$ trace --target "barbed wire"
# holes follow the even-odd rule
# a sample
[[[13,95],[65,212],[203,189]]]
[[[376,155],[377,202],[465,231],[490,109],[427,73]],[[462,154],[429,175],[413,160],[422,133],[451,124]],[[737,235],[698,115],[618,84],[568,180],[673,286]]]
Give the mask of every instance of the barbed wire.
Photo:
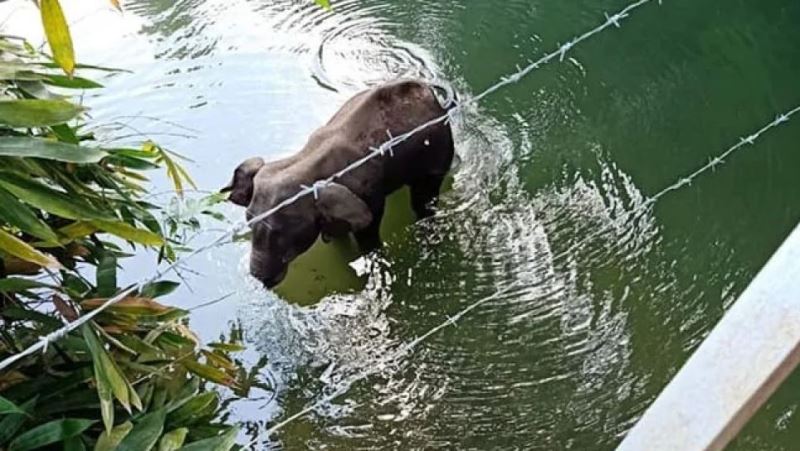
[[[401,348],[396,352],[370,365],[344,382],[332,392],[268,429],[265,433],[268,437],[292,422],[302,417],[323,405],[332,401],[346,392],[353,384],[377,373],[393,362],[412,352],[418,345],[447,327],[456,325],[457,321],[473,310],[514,290],[525,286],[524,281],[518,280],[512,282],[499,290],[470,304]],[[572,253],[575,249],[587,243],[605,232],[618,223],[653,206],[657,201],[667,194],[689,185],[698,177],[724,163],[730,155],[746,146],[755,144],[762,134],[779,125],[788,121],[792,116],[800,111],[800,105],[793,109],[779,115],[771,122],[765,125],[752,134],[741,138],[739,142],[713,158],[696,170],[663,189],[634,208],[628,210],[613,221],[605,224],[592,233],[585,236],[563,251],[553,255],[552,262]],[[253,446],[257,440],[253,440],[248,446]],[[539,268],[533,267],[532,272]]]
[[[370,148],[368,153],[327,178],[315,181],[312,185],[301,185],[301,189],[294,195],[286,199],[270,209],[246,221],[237,223],[226,232],[210,243],[189,252],[162,270],[157,270],[153,276],[140,280],[106,301],[95,309],[57,330],[40,337],[38,341],[24,350],[3,360],[0,364],[0,371],[17,361],[42,349],[46,349],[49,343],[59,339],[92,319],[111,306],[136,292],[146,285],[162,278],[164,274],[175,270],[187,260],[223,244],[229,238],[234,237],[253,224],[263,220],[306,196],[312,195],[317,198],[320,190],[346,174],[360,167],[375,158],[394,155],[394,148],[418,133],[437,124],[449,122],[452,115],[469,105],[474,104],[503,87],[518,82],[527,75],[558,57],[561,62],[567,53],[577,44],[610,27],[620,27],[620,22],[634,10],[648,3],[655,1],[660,5],[662,0],[637,0],[613,15],[604,14],[607,20],[600,25],[566,42],[553,51],[524,67],[518,67],[515,73],[503,77],[496,83],[474,97],[455,105],[443,115],[432,119],[404,133],[394,136],[387,130],[388,139],[379,146]]]

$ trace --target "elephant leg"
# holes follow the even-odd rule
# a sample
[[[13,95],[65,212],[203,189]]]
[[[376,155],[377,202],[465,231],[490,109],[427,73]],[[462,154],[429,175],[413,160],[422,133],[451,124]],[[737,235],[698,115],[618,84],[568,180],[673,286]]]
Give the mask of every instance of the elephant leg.
[[[380,229],[385,207],[385,199],[380,199],[375,201],[369,206],[373,216],[373,220],[367,227],[354,233],[355,237],[360,249],[364,254],[381,247]]]
[[[444,175],[431,175],[417,180],[410,185],[412,208],[419,219],[432,216],[434,212],[432,208],[435,201],[438,196],[444,179]]]

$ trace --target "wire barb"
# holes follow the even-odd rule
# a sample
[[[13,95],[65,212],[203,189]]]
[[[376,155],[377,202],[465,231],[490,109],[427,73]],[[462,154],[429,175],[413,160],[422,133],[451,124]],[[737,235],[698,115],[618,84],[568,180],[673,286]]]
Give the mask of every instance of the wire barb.
[[[42,343],[42,354],[46,354],[49,344],[51,340],[49,335],[44,335],[39,338],[40,343],[41,341]]]
[[[47,352],[50,343],[57,341],[65,336],[69,332],[66,327],[70,325],[70,323],[66,323],[65,326],[50,333],[45,335],[40,336],[38,340],[41,344],[42,355]]]
[[[750,135],[749,136],[740,138],[742,144],[748,144],[753,145],[758,137],[758,133]]]
[[[708,166],[708,167],[712,169],[712,171],[715,171],[717,166],[724,164],[724,159],[718,156],[716,157],[709,157]]]
[[[559,53],[559,61],[562,63],[566,54],[574,45],[574,41],[569,41],[564,44],[560,46]]]
[[[616,28],[620,28],[621,26],[620,21],[623,19],[628,17],[628,13],[626,12],[620,12],[610,16],[606,13],[605,16],[607,20],[606,24],[613,24]]]
[[[313,194],[314,200],[318,200],[320,191],[329,185],[331,182],[327,180],[316,180],[313,184],[309,185],[301,184],[300,187],[305,191]]]
[[[381,147],[385,147],[389,153],[390,157],[394,157],[393,141],[394,143],[395,139],[395,136],[394,138],[389,128],[388,130],[387,128],[386,133],[389,139],[388,141],[384,143]]]
[[[452,124],[455,120],[456,115],[457,111],[459,111],[461,107],[460,104],[455,104],[457,105],[453,108],[447,111],[445,120],[443,121],[444,125],[448,125]]]

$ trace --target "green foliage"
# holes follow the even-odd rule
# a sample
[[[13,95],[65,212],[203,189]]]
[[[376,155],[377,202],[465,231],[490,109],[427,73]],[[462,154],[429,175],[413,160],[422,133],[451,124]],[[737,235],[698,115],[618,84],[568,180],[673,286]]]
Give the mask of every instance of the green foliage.
[[[88,148],[70,143],[29,137],[6,136],[0,138],[0,155],[9,157],[34,158],[40,158],[69,163],[97,163],[110,154],[99,149]],[[0,106],[4,103],[0,101]]]
[[[50,90],[51,85],[61,89],[96,89],[100,84],[73,74],[84,66],[75,64],[71,41],[58,0],[40,0],[42,17],[53,58],[33,52],[29,45],[0,37],[0,215],[0,344],[0,359],[5,359],[76,318],[99,307],[124,288],[118,285],[117,272],[127,256],[122,243],[156,249],[161,258],[174,259],[186,240],[184,230],[200,228],[195,216],[170,217],[167,212],[147,201],[145,170],[164,169],[179,195],[194,182],[179,163],[182,157],[150,141],[133,148],[106,148],[95,142],[93,135],[84,132],[84,107]],[[203,348],[187,326],[187,311],[155,301],[173,292],[179,284],[168,280],[153,282],[98,314],[93,320],[50,345],[41,353],[22,359],[0,373],[0,449],[19,450],[46,448],[113,450],[231,449],[238,430],[219,422],[221,402],[212,387],[219,384],[243,396],[251,382],[229,354],[242,349],[237,343],[216,343]],[[201,201],[185,201],[192,213],[214,215],[211,207],[222,199],[214,196]],[[93,266],[94,280],[86,278]],[[67,75],[55,73],[60,67]]]
[[[138,422],[126,436],[122,440],[117,447],[117,451],[147,451],[153,448],[162,434],[166,417],[166,412],[164,408],[161,408],[140,418]]]
[[[333,9],[332,8],[330,1],[331,0],[314,0],[315,3],[321,7],[327,10]]]
[[[67,22],[58,0],[40,0],[39,3],[43,27],[55,61],[67,74],[71,76],[75,68],[75,59],[72,41]]]
[[[9,451],[25,451],[40,448],[47,445],[64,441],[80,434],[92,426],[95,421],[84,419],[65,418],[67,419],[54,420],[31,429],[12,440],[8,447]]]
[[[5,125],[18,128],[47,126],[60,124],[76,118],[84,109],[79,106],[63,100],[33,99],[14,99],[12,100],[0,100],[0,125]]]
[[[24,414],[25,412],[10,401],[0,396],[0,415],[11,414]]]
[[[113,428],[110,432],[104,430],[95,444],[94,451],[112,451],[116,449],[120,443],[130,432],[133,428],[133,424],[129,421],[127,421]]]

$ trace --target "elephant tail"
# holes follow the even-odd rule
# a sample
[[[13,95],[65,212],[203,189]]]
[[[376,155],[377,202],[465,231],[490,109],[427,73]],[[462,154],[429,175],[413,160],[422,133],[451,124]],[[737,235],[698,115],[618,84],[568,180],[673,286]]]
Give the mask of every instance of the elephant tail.
[[[458,103],[458,98],[452,86],[443,82],[434,81],[429,83],[432,91],[444,110],[448,111],[455,107]]]

